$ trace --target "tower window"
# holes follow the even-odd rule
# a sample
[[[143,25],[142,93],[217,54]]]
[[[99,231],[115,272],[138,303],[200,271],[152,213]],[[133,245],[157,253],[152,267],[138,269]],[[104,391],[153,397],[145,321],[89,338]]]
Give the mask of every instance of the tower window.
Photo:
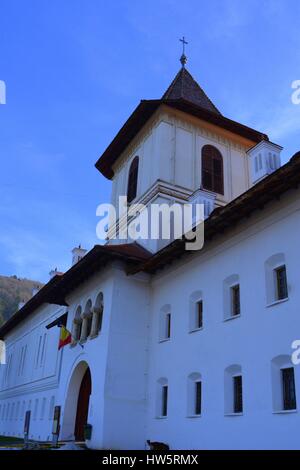
[[[202,149],[202,188],[220,194],[224,194],[223,167],[223,159],[221,154],[218,149],[213,146],[209,145],[205,145]]]
[[[139,163],[139,158],[137,155],[133,160],[130,166],[128,180],[127,195],[127,199],[128,203],[132,202],[135,198],[137,194],[138,171]]]

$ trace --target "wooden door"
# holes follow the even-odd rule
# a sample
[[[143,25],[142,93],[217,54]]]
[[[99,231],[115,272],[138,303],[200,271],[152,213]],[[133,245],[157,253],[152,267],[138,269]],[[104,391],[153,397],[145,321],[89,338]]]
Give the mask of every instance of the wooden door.
[[[87,424],[88,413],[89,405],[89,400],[91,392],[91,378],[90,369],[88,368],[85,373],[82,380],[80,388],[78,397],[76,418],[75,427],[75,437],[76,441],[84,441],[84,425]]]

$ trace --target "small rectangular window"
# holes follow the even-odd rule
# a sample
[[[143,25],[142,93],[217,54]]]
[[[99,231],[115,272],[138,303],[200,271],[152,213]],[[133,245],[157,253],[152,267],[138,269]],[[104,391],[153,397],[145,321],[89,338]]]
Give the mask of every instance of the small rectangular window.
[[[277,296],[277,300],[281,300],[287,298],[288,296],[287,281],[286,270],[286,266],[284,265],[279,267],[275,269],[276,277]]]
[[[236,376],[234,377],[233,378],[234,398],[234,413],[242,413],[243,411],[243,403],[242,384],[242,376]]]
[[[167,416],[168,400],[168,386],[166,385],[165,384],[162,388],[162,416]]]
[[[195,381],[195,415],[200,415],[201,413],[201,404],[202,386],[201,381],[197,381],[196,383]]]
[[[197,329],[199,329],[203,327],[203,303],[202,301],[198,301],[196,304],[196,310],[195,327]]]
[[[171,315],[172,314],[168,313],[166,315],[166,339],[170,338],[171,334]]]
[[[240,315],[240,287],[237,283],[237,285],[231,287],[231,312],[232,316]]]
[[[294,375],[294,368],[292,367],[290,368],[286,368],[281,370],[282,374],[283,405],[283,409],[286,410],[291,410],[296,409],[296,395]]]

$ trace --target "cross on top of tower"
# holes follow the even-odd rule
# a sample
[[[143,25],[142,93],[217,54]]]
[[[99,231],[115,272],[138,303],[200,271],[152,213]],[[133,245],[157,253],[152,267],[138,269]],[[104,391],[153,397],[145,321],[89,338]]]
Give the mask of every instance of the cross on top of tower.
[[[182,42],[182,54],[180,60],[180,61],[182,65],[182,67],[184,67],[187,61],[187,58],[185,54],[185,45],[189,44],[188,43],[185,39],[184,35],[183,37],[178,40],[181,42]]]

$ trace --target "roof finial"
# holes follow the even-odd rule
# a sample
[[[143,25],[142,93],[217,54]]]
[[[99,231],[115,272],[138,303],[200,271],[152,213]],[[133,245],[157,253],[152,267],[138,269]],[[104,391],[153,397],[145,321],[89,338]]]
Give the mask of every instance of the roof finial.
[[[181,63],[183,68],[184,68],[187,61],[187,58],[185,54],[185,45],[189,43],[186,41],[184,36],[178,41],[182,42],[183,50],[182,49],[182,54],[180,60]]]

